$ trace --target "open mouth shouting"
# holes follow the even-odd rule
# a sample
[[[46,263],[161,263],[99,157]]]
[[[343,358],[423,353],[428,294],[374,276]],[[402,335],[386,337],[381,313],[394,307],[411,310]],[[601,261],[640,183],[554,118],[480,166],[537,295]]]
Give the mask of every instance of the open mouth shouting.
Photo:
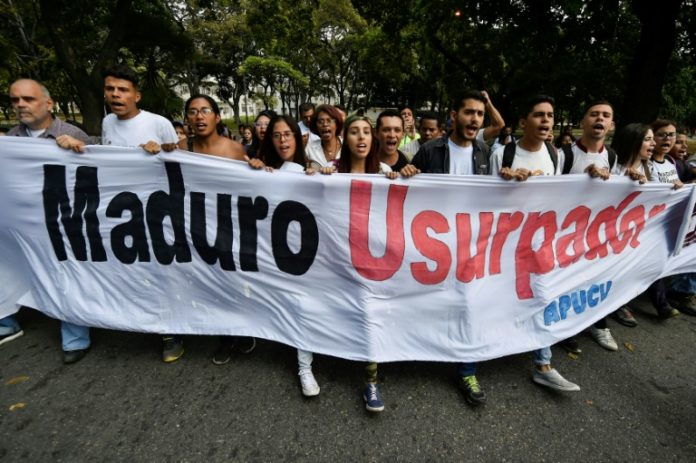
[[[197,133],[201,133],[205,132],[208,126],[208,124],[204,122],[196,122],[194,125],[194,127]]]
[[[540,137],[544,139],[547,139],[552,130],[550,126],[546,125],[542,125],[538,127],[537,131]]]
[[[603,135],[606,129],[604,125],[600,123],[597,123],[592,126],[593,135],[594,134],[598,136],[599,136]]]
[[[470,125],[465,125],[465,134],[467,139],[474,139],[476,136],[478,132],[479,128],[479,126],[475,124],[468,124]]]

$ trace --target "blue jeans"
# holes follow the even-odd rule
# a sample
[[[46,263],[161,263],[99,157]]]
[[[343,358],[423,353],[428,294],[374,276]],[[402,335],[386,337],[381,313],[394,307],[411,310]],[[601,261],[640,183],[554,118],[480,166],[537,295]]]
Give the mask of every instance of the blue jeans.
[[[90,331],[89,327],[80,326],[64,321],[61,324],[62,351],[70,351],[86,349],[90,346]]]
[[[297,350],[297,354],[299,370],[300,372],[304,370],[311,370],[311,367],[313,359],[313,354],[314,353],[298,349]]]
[[[550,365],[552,356],[551,347],[544,347],[533,352],[534,356],[534,361],[535,365],[539,366],[546,365]]]
[[[0,320],[0,335],[4,335],[13,334],[21,330],[21,327],[17,321],[15,315],[8,315]]]
[[[696,294],[696,273],[688,273],[675,275],[671,278],[671,290],[679,293],[686,294]]]
[[[457,373],[459,377],[463,377],[475,375],[477,370],[477,362],[466,362],[458,364],[457,369]]]
[[[90,346],[90,335],[89,328],[77,325],[67,322],[61,322],[61,328],[62,350],[69,351],[85,349]],[[20,331],[21,327],[17,321],[15,315],[11,315],[0,319],[0,335],[11,334]]]

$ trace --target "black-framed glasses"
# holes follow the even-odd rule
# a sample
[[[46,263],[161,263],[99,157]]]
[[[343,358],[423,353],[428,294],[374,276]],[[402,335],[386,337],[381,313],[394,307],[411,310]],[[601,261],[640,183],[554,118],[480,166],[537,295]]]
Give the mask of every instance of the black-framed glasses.
[[[662,132],[660,133],[656,133],[655,136],[656,138],[665,139],[676,138],[676,132]]]

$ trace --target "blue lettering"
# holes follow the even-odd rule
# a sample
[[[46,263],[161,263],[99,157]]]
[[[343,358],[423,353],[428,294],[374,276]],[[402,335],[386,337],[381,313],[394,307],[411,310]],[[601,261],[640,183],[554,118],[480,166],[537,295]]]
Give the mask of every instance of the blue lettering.
[[[571,306],[571,299],[568,295],[564,295],[559,298],[558,305],[558,311],[559,309],[561,319],[565,320],[566,319],[566,315]]]
[[[576,292],[572,293],[571,298],[573,307],[576,314],[580,314],[584,312],[586,307],[587,301],[587,296],[585,290],[581,290]]]
[[[578,290],[566,295],[561,295],[557,301],[553,301],[544,308],[544,324],[548,326],[563,320],[567,319],[571,306],[575,314],[581,315],[588,308],[594,308],[607,299],[613,284],[611,280],[601,283],[593,284],[586,290]]]
[[[556,322],[561,321],[558,313],[557,306],[556,302],[554,301],[547,306],[544,310],[544,325],[548,326]]]
[[[599,302],[599,300],[597,297],[597,293],[599,293],[600,289],[598,285],[595,284],[590,287],[587,297],[588,301],[589,308],[593,308],[597,306]]]
[[[600,297],[601,301],[604,301],[607,297],[612,285],[612,281],[607,281],[607,282],[601,285],[600,286]]]

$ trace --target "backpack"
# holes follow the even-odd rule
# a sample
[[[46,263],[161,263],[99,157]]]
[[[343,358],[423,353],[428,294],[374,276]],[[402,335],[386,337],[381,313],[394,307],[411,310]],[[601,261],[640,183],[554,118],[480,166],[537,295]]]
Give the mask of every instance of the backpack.
[[[501,169],[506,167],[510,168],[512,165],[516,151],[517,142],[511,142],[506,144],[504,148],[502,164]],[[554,172],[556,172],[558,165],[558,156],[555,147],[545,140],[545,144],[551,158],[554,168]]]
[[[574,154],[571,145],[563,145],[562,148],[565,157],[564,162],[562,174],[568,174],[572,167],[574,159]],[[609,170],[611,171],[614,167],[616,163],[617,158],[617,154],[611,147],[605,146],[608,153],[608,158],[610,166]]]

